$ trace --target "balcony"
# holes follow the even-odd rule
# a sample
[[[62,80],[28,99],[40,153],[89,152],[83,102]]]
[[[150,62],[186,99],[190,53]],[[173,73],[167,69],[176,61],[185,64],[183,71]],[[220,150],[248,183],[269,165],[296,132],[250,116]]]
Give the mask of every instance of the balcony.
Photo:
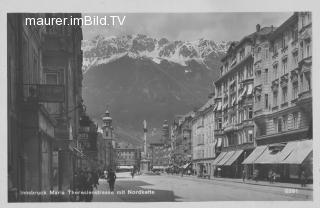
[[[37,103],[41,102],[48,103],[57,103],[64,102],[65,98],[65,94],[64,85],[57,85],[37,84],[24,84],[23,87],[23,98],[22,98],[24,102],[33,102]]]
[[[302,92],[298,94],[298,97],[297,104],[302,105],[307,103],[311,103],[312,101],[312,90],[309,90]]]
[[[223,135],[224,133],[223,129],[215,129],[214,131],[214,135]]]
[[[235,124],[227,124],[224,129],[224,132],[229,132],[237,130],[237,128]]]

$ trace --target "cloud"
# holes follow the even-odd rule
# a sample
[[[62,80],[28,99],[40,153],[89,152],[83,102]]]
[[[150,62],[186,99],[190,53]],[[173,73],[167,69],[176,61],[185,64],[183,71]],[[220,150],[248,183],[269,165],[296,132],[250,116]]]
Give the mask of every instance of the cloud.
[[[156,38],[165,37],[171,40],[195,40],[200,38],[204,38],[217,41],[226,40],[238,40],[247,35],[255,31],[256,24],[260,24],[262,27],[271,25],[278,26],[293,14],[292,12],[272,13],[266,13],[138,13],[116,14],[98,14],[101,15],[126,15],[125,25],[112,28],[101,26],[83,26],[84,38],[89,39],[98,34],[109,36],[114,36],[129,34],[144,34]],[[87,15],[98,15],[96,14],[84,14]]]

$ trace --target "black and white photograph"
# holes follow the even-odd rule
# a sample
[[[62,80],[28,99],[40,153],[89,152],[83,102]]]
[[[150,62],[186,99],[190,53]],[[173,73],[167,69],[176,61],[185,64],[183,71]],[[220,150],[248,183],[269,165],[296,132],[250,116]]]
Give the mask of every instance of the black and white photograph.
[[[24,203],[54,203],[58,206],[64,203],[90,203],[126,202],[129,206],[133,202],[244,202],[249,201],[256,202],[297,201],[306,203],[315,201],[314,191],[319,187],[317,176],[320,167],[313,162],[314,140],[313,106],[314,84],[317,80],[313,74],[313,29],[315,12],[311,10],[266,11],[176,12],[123,12],[69,11],[62,8],[52,12],[8,11],[0,18],[5,19],[6,51],[6,83],[3,89],[7,105],[3,110],[6,114],[6,138],[3,167],[6,173],[4,186],[7,191],[5,199],[9,205]]]

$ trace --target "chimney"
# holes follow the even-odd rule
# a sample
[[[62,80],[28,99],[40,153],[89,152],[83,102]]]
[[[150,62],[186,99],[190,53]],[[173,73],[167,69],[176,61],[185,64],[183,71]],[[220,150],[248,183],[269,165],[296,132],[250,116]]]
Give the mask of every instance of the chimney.
[[[260,30],[260,24],[257,24],[256,27],[256,32],[259,32]]]

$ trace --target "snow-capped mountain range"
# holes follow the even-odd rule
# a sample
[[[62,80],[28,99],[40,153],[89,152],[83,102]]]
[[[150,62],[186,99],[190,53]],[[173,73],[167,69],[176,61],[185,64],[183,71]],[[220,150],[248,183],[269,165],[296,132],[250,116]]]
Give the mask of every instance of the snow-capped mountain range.
[[[217,43],[211,40],[200,39],[195,41],[170,41],[166,38],[156,39],[140,34],[136,35],[128,35],[117,37],[106,37],[99,35],[90,40],[83,40],[82,45],[82,49],[84,54],[83,59],[83,71],[84,73],[93,66],[110,63],[122,57],[127,56],[137,59],[137,58],[141,59],[145,58],[149,59],[158,64],[159,64],[164,60],[171,62],[177,63],[183,66],[187,66],[192,59],[199,63],[207,66],[206,61],[207,57],[211,56],[215,57],[219,57],[226,52],[231,42],[224,41]]]

